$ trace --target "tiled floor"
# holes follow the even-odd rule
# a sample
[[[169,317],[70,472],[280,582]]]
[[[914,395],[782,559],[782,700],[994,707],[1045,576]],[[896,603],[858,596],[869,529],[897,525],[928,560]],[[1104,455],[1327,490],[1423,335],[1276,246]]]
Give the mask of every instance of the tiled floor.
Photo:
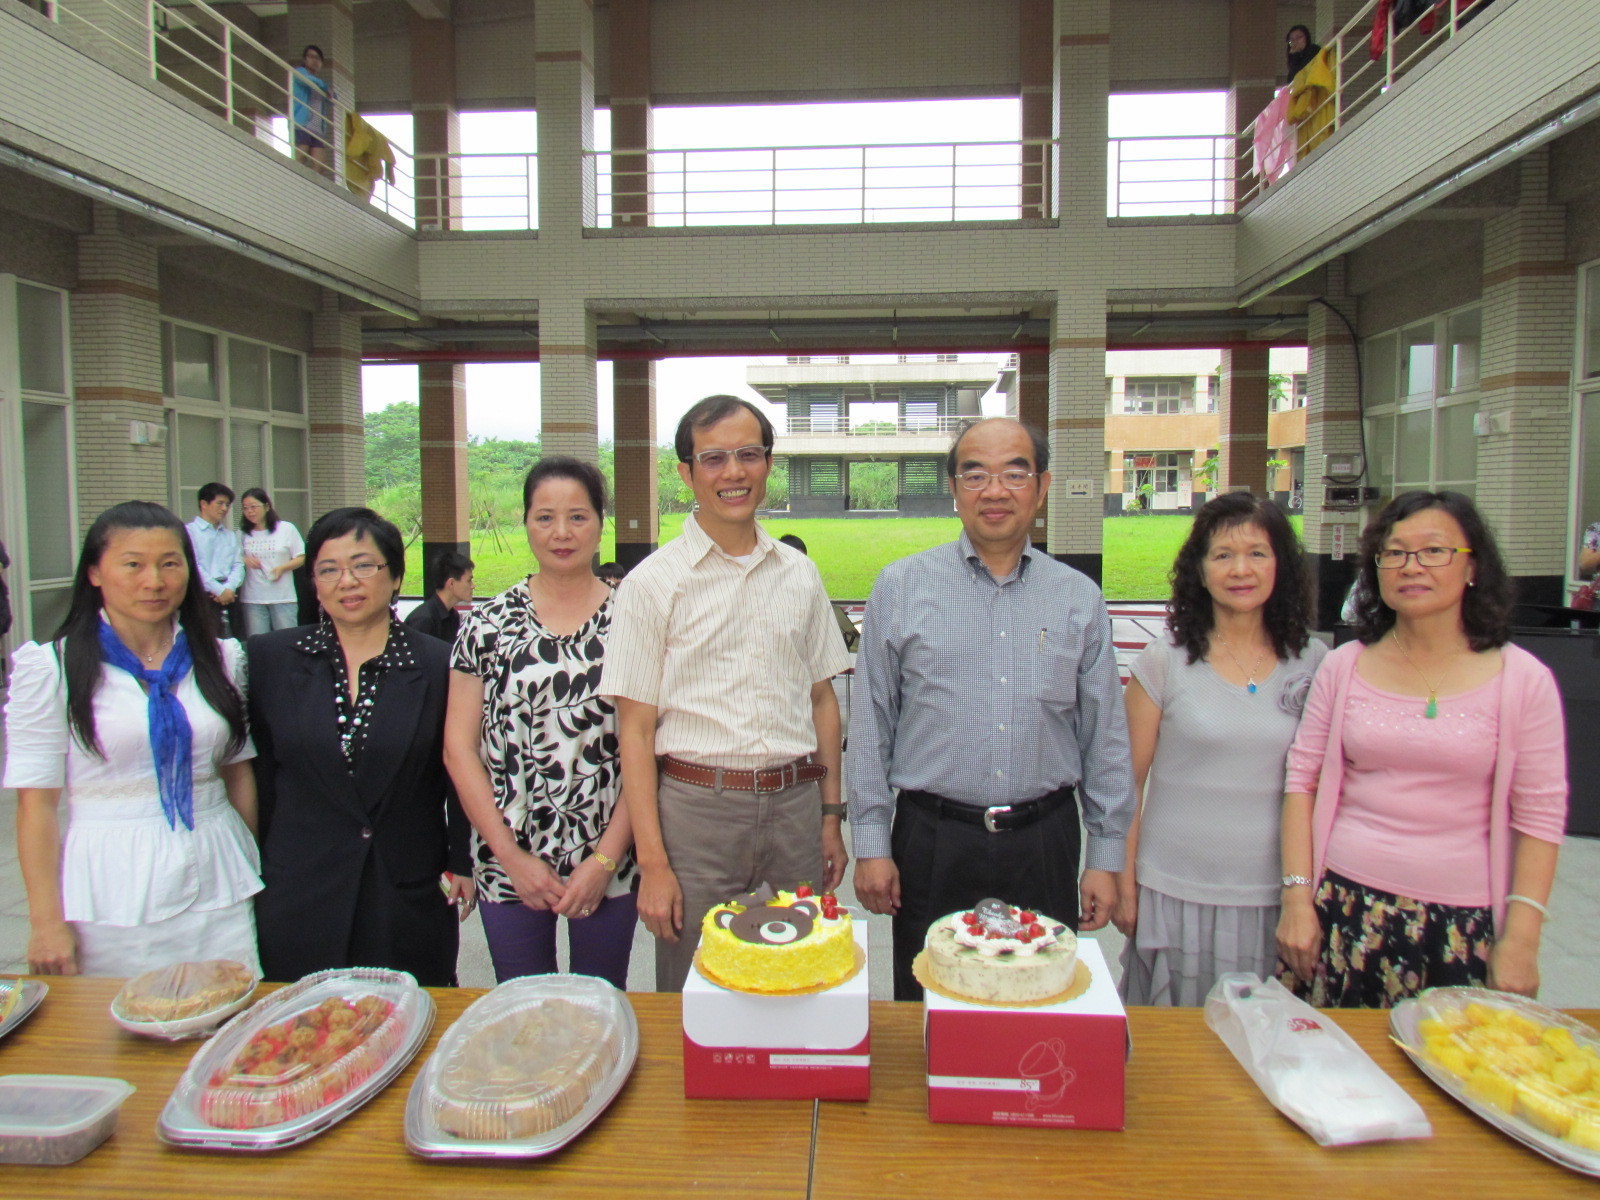
[[[1582,931],[1600,928],[1600,840],[1569,839],[1563,850],[1550,906],[1553,915],[1545,927],[1541,965],[1544,984],[1540,999],[1561,1007],[1600,1007],[1600,956]],[[0,789],[0,972],[24,971],[28,929],[26,899],[18,865],[15,832],[15,794]],[[491,986],[494,981],[480,923],[475,915],[465,926],[459,968],[461,984],[469,986]],[[869,918],[873,997],[891,997],[889,920],[883,917]],[[654,981],[652,938],[640,927],[636,934],[629,983],[630,990],[652,990]],[[1110,928],[1097,934],[1108,962],[1116,963],[1124,939]],[[0,733],[0,764],[4,757],[3,733]],[[842,898],[854,900],[847,883]]]

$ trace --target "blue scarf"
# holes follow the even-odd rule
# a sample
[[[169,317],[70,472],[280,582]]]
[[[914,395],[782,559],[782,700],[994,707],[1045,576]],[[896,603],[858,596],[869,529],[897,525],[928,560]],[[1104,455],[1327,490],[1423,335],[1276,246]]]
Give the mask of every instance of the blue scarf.
[[[162,809],[171,829],[180,817],[186,829],[193,831],[192,730],[185,711],[174,691],[193,666],[186,633],[180,629],[160,670],[146,670],[135,655],[122,642],[109,622],[102,619],[98,628],[102,662],[123,669],[144,683],[148,690],[148,725]]]

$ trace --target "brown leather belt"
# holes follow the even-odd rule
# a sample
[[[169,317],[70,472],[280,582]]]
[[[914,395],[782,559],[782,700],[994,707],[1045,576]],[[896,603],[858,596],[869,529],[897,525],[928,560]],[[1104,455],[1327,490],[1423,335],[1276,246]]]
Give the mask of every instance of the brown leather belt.
[[[801,758],[781,766],[752,770],[725,769],[690,763],[670,756],[660,756],[657,765],[662,774],[678,781],[706,788],[767,793],[780,791],[804,783],[821,779],[827,775],[827,767]]]

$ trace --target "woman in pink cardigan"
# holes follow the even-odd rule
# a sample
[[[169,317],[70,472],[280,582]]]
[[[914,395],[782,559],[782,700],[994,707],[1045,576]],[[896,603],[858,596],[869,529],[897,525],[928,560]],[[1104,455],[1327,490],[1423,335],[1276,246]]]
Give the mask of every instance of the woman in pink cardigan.
[[[1392,501],[1362,535],[1357,640],[1331,653],[1317,675],[1289,758],[1282,826],[1284,880],[1277,945],[1301,995],[1325,1007],[1386,1007],[1427,987],[1477,983],[1530,995],[1538,991],[1538,946],[1565,822],[1567,795],[1563,717],[1554,678],[1532,655],[1509,643],[1510,582],[1491,533],[1467,496],[1447,491],[1406,493]]]

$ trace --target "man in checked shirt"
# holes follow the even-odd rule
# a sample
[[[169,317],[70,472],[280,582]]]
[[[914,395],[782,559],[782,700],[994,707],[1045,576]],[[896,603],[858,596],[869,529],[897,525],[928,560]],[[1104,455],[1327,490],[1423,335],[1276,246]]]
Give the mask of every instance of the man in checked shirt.
[[[892,563],[880,574],[868,602],[856,666],[848,772],[857,897],[872,912],[892,914],[896,1000],[923,995],[910,969],[931,921],[990,896],[1093,930],[1111,917],[1135,800],[1129,743],[1108,614],[1100,591],[1089,578],[1031,547],[1030,527],[1049,486],[1048,446],[1041,435],[1013,420],[995,417],[965,426],[949,452],[946,469],[964,531],[958,541]],[[1088,836],[1085,868],[1079,880],[1079,797]]]

